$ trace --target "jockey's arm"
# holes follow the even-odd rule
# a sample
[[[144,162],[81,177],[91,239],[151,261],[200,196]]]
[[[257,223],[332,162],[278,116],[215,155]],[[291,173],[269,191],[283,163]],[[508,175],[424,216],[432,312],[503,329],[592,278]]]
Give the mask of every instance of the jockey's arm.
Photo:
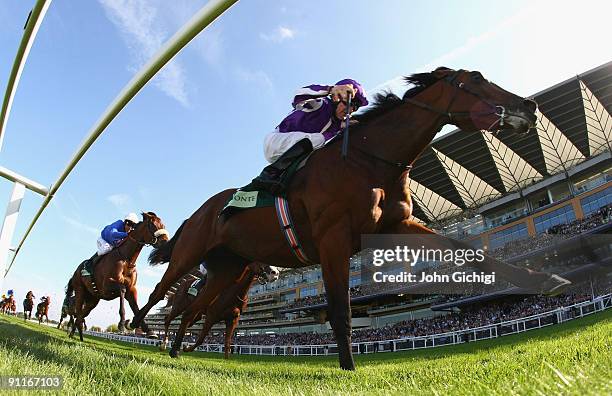
[[[324,85],[320,85],[314,84],[298,89],[294,97],[292,104],[294,108],[300,103],[306,100],[311,99],[323,97],[330,95],[330,91],[332,90],[333,86]]]

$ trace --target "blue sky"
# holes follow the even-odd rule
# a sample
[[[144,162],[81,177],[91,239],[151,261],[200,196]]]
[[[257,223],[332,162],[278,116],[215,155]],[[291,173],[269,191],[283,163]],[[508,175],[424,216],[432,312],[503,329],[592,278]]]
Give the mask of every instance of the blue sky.
[[[489,1],[307,1],[244,0],[237,3],[195,39],[116,118],[71,174],[35,227],[2,287],[15,289],[19,300],[31,288],[37,297],[52,295],[51,317],[58,318],[64,286],[78,263],[93,253],[99,229],[130,211],[156,211],[171,232],[211,195],[224,188],[246,184],[265,164],[261,140],[288,112],[294,89],[312,83],[330,84],[347,76],[359,80],[371,92],[385,85],[400,91],[396,77],[441,66],[479,70],[489,79],[518,94],[527,96],[611,60],[607,39],[612,36],[609,17],[612,6],[606,1],[563,2],[557,1],[516,1],[494,4]],[[0,164],[47,186],[54,182],[104,110],[137,71],[206,1],[202,0],[104,0],[76,1],[54,0],[51,5],[31,51],[18,88],[0,156]],[[23,26],[34,1],[0,1],[0,89],[3,94],[23,31]],[[150,268],[144,261],[151,249],[146,247],[138,263],[140,300],[142,306],[166,267]],[[17,244],[43,199],[27,191],[13,243]],[[87,322],[104,326],[117,321],[118,301],[100,304]],[[0,210],[4,210],[12,185],[7,182],[0,183]]]

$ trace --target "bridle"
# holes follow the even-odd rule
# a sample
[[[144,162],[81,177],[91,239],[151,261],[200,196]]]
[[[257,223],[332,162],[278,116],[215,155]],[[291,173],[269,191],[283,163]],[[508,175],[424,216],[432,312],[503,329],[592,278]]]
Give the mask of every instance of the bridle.
[[[453,95],[446,110],[443,111],[427,104],[416,100],[412,98],[403,98],[404,102],[409,103],[443,116],[447,118],[450,123],[459,116],[472,115],[473,113],[465,111],[463,112],[451,112],[449,111],[455,100],[459,91],[461,90],[475,97],[490,107],[493,111],[478,113],[482,115],[495,115],[499,117],[485,130],[496,134],[499,132],[499,128],[493,131],[492,128],[499,124],[500,127],[504,125],[505,119],[508,118],[505,107],[500,105],[496,105],[484,98],[479,94],[470,89],[464,82],[456,82],[457,77],[466,70],[458,70],[442,79],[454,88]]]
[[[408,103],[440,115],[446,118],[451,122],[458,117],[474,114],[470,112],[451,112],[450,110],[459,92],[463,91],[477,98],[482,102],[490,106],[491,111],[478,114],[485,115],[496,115],[498,118],[485,130],[496,135],[500,129],[491,130],[496,126],[502,127],[508,117],[505,106],[496,105],[484,98],[479,94],[470,89],[464,82],[456,82],[457,77],[466,70],[460,69],[439,80],[447,82],[454,88],[452,97],[446,110],[442,110],[412,98],[402,98],[403,103]],[[406,171],[412,170],[412,165],[401,162],[391,161],[364,150],[359,147],[353,147],[363,154],[387,165],[400,168]],[[424,90],[434,85],[432,84],[427,87]]]
[[[131,233],[135,231],[138,224],[135,225],[133,230],[128,233],[128,238],[134,242],[143,246],[148,245],[154,246],[158,242],[158,238],[164,235],[169,236],[169,232],[165,229],[156,229],[154,224],[147,218],[145,221],[149,233],[153,235],[153,239],[148,241],[144,237],[142,241],[137,240],[133,237],[132,237]]]

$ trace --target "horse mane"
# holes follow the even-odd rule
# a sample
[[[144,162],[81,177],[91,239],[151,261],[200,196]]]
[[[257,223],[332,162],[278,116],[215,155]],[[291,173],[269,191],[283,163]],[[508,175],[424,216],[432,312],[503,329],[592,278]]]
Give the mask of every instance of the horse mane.
[[[361,123],[367,122],[395,108],[403,103],[405,99],[413,97],[435,83],[440,79],[434,75],[435,71],[451,70],[445,67],[438,67],[434,72],[417,73],[402,77],[404,82],[413,86],[405,92],[402,98],[401,98],[387,90],[374,95],[374,104],[360,114],[356,114],[353,118]]]

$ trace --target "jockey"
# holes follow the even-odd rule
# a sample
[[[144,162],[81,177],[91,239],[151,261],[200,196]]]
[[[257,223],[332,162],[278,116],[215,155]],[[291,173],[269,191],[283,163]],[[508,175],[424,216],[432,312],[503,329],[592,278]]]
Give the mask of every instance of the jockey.
[[[348,96],[351,95],[351,108],[349,114],[361,107],[368,104],[364,88],[357,82],[351,79],[342,79],[332,86],[320,85],[311,85],[301,88],[296,94],[292,103],[293,111],[277,126],[275,131],[267,135],[264,140],[264,155],[271,164],[264,168],[261,174],[253,180],[253,188],[269,190],[275,194],[285,189],[281,179],[282,174],[297,158],[322,147],[331,139],[342,131],[347,110]]]
[[[97,241],[97,253],[93,255],[90,259],[86,261],[84,267],[81,271],[81,275],[86,276],[90,276],[95,265],[102,256],[110,252],[113,248],[118,246],[128,235],[129,232],[134,229],[135,226],[139,219],[135,213],[130,213],[122,220],[118,220],[111,224],[106,226],[102,231],[100,236]]]
[[[98,250],[96,255],[101,256],[111,251],[115,247],[116,247],[127,237],[129,232],[134,229],[135,226],[139,219],[135,213],[129,213],[123,220],[119,220],[105,227],[104,228],[101,233],[101,237],[98,238],[97,243]]]

